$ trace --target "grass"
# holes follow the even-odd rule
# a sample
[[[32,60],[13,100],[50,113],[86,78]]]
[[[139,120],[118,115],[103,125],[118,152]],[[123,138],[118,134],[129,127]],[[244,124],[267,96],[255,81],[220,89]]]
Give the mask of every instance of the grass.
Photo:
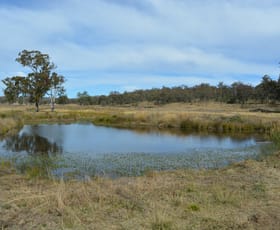
[[[83,181],[70,180],[66,181],[31,176],[37,171],[23,175],[16,173],[11,163],[0,159],[0,229],[277,229],[280,223],[280,151],[273,154],[264,156],[257,161],[251,160],[233,164],[225,168],[208,170],[180,170],[158,172],[150,170],[145,171],[143,176],[137,177],[122,177],[114,180],[101,177],[88,178]],[[202,130],[208,130],[214,123],[232,125],[234,132],[243,132],[245,125],[253,126],[256,133],[255,127],[262,127],[275,142],[279,144],[279,114],[251,113],[248,108],[243,108],[233,105],[208,104],[202,105],[192,104],[172,104],[167,106],[157,107],[141,105],[132,108],[116,107],[86,107],[72,106],[58,107],[56,113],[51,113],[47,107],[42,107],[42,112],[34,113],[32,107],[14,106],[4,106],[0,108],[1,121],[3,126],[9,123],[7,119],[14,124],[8,127],[18,127],[12,121],[21,118],[21,123],[44,122],[68,122],[84,120],[125,127],[153,127],[179,129],[183,121],[190,121]]]
[[[269,139],[273,141],[278,148],[280,149],[280,129],[279,125],[275,124],[274,124],[271,129],[271,132],[269,134]]]
[[[90,178],[86,181],[72,181],[37,179],[31,180],[22,175],[18,175],[9,171],[9,165],[1,164],[1,170],[6,170],[7,174],[2,174],[0,178],[1,191],[0,196],[0,227],[8,229],[15,229],[19,228],[28,229],[36,228],[41,229],[218,229],[272,229],[280,223],[280,168],[269,166],[271,161],[280,160],[279,154],[275,154],[259,162],[251,160],[233,165],[224,169],[214,170],[180,170],[169,172],[150,172],[144,176],[132,178],[125,177],[114,180],[99,177]]]
[[[5,117],[0,119],[0,137],[8,134],[18,130],[19,129],[23,126],[23,123],[21,119],[19,118],[15,118]]]
[[[181,104],[176,103],[163,106],[154,106],[143,104],[137,106],[125,107],[81,106],[73,105],[57,106],[55,113],[50,111],[49,106],[41,106],[41,112],[35,113],[33,107],[29,106],[13,105],[12,106],[4,105],[0,105],[0,117],[4,117],[4,119],[20,120],[24,123],[60,122],[64,123],[71,122],[84,121],[91,122],[97,125],[102,125],[129,128],[154,128],[180,130],[187,132],[193,131],[208,132],[231,133],[257,132],[264,133],[268,133],[273,126],[279,126],[279,114],[270,113],[250,112],[251,108],[242,108],[238,105],[229,105],[217,103],[197,104]],[[3,135],[11,126],[6,127],[5,122],[2,122]]]

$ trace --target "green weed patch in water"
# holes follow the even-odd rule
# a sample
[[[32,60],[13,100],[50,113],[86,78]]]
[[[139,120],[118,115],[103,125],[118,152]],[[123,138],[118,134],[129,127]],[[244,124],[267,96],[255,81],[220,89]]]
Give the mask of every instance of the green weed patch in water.
[[[52,172],[57,169],[63,167],[63,161],[61,157],[55,156],[43,155],[39,155],[37,156],[27,156],[21,157],[16,159],[14,163],[17,170],[21,173],[26,174],[28,178],[32,179],[33,178],[48,178],[53,177],[53,173]]]

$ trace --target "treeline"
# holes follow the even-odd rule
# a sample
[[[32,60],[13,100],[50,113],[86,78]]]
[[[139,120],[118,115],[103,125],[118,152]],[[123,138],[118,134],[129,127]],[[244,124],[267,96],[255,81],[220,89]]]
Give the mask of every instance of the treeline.
[[[254,86],[240,82],[236,82],[229,86],[221,82],[216,86],[205,83],[190,87],[184,85],[175,87],[168,87],[156,88],[145,90],[136,90],[132,92],[128,92],[120,93],[116,91],[107,96],[90,96],[86,91],[77,94],[77,99],[67,99],[67,103],[78,103],[82,105],[115,105],[132,104],[146,101],[155,103],[156,104],[165,104],[177,102],[199,102],[214,101],[226,103],[238,103],[243,104],[249,102],[249,101],[257,103],[275,103],[280,101],[280,76],[277,81],[272,79],[266,74],[262,79],[261,83],[254,87]]]
[[[230,85],[227,85],[222,82],[215,86],[205,83],[189,87],[185,85],[174,87],[166,87],[143,90],[136,90],[132,92],[128,92],[120,93],[116,91],[112,92],[107,96],[103,95],[99,96],[92,96],[86,91],[78,93],[76,98],[69,98],[65,95],[60,95],[56,100],[56,104],[69,104],[92,105],[115,105],[136,104],[142,102],[151,102],[155,104],[165,104],[177,102],[202,102],[213,101],[232,104],[236,103],[243,104],[250,102],[255,103],[272,104],[280,102],[280,76],[277,80],[273,80],[270,76],[266,75],[261,80],[260,84],[254,86],[240,82],[236,82]],[[42,104],[46,104],[50,103],[50,98],[42,97],[40,103]],[[0,103],[13,102],[8,100],[8,97],[0,97]],[[24,103],[23,99],[19,97],[15,101],[19,103]]]

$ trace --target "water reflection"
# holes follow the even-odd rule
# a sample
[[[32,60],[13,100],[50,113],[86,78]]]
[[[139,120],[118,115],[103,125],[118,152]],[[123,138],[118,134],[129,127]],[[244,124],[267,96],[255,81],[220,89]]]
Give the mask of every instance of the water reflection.
[[[23,171],[32,168],[31,173],[36,169],[40,169],[44,174],[48,174],[50,170],[57,175],[63,175],[67,172],[78,171],[82,174],[93,175],[108,175],[112,176],[133,175],[139,175],[148,170],[169,170],[183,168],[213,168],[222,167],[231,163],[250,158],[254,158],[261,153],[261,145],[267,149],[267,143],[258,143],[258,139],[253,136],[215,136],[201,133],[188,135],[181,132],[167,132],[148,129],[132,130],[93,126],[92,124],[71,124],[65,125],[51,124],[43,124],[41,125],[26,125],[17,135],[8,138],[0,142],[0,156],[16,155],[16,157],[23,156],[18,160],[18,164]]]
[[[144,130],[140,131],[120,129],[104,127],[98,127],[91,124],[49,125],[44,125],[26,126],[20,131],[18,135],[6,140],[6,148],[14,152],[24,151],[30,154],[41,153],[49,154],[52,153],[75,154],[78,158],[87,155],[95,157],[111,153],[139,153],[170,154],[183,153],[190,154],[195,149],[200,149],[200,151],[221,149],[225,150],[243,148],[257,145],[253,137],[247,137],[243,139],[232,138],[228,136],[219,137],[217,136],[199,134],[191,135],[176,135],[164,132],[152,130],[148,132]]]
[[[177,128],[163,129],[154,128],[146,127],[137,128],[133,127],[134,128],[128,128],[117,127],[112,129],[120,130],[120,131],[124,130],[125,131],[129,130],[140,135],[146,136],[148,134],[166,135],[170,135],[178,137],[182,137],[184,138],[187,136],[196,136],[201,138],[205,137],[207,139],[209,136],[214,136],[216,140],[217,139],[223,140],[225,138],[229,138],[237,142],[237,143],[244,140],[252,137],[253,138],[257,140],[255,141],[264,141],[264,137],[262,134],[254,133],[216,133],[213,135],[213,133],[210,133],[206,131],[202,131],[196,132],[178,129]]]
[[[21,152],[23,151],[31,155],[39,155],[37,154],[46,155],[60,154],[63,152],[63,148],[55,143],[50,142],[47,138],[42,137],[38,135],[33,135],[23,134],[21,135],[19,134],[5,139],[4,148],[9,151],[16,152]]]

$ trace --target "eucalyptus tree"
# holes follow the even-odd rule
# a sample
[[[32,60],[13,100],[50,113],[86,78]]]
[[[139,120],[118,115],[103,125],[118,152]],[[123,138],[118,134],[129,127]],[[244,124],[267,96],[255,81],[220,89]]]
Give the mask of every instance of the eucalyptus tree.
[[[54,71],[51,75],[50,79],[51,85],[50,83],[50,88],[47,94],[50,96],[51,108],[52,111],[54,111],[55,105],[55,101],[57,97],[60,97],[64,95],[65,91],[64,87],[63,86],[63,82],[64,84],[65,80],[63,76],[59,75],[55,72]]]
[[[12,103],[16,101],[20,93],[18,90],[17,83],[14,79],[14,77],[10,78],[4,78],[6,79],[2,80],[3,84],[7,87],[4,90],[4,94],[6,98],[9,103]]]
[[[18,58],[15,60],[20,63],[22,66],[30,68],[31,72],[27,74],[27,76],[20,79],[21,85],[16,84],[14,77],[10,78],[6,78],[3,82],[6,86],[6,88],[4,91],[5,95],[8,96],[8,100],[12,101],[18,97],[19,93],[29,96],[29,101],[35,103],[36,111],[39,112],[39,105],[40,101],[47,93],[51,98],[51,104],[52,112],[54,109],[55,97],[63,94],[65,91],[63,84],[65,81],[63,76],[59,75],[53,71],[56,67],[54,63],[50,61],[50,58],[48,54],[44,54],[39,51],[35,50],[30,51],[24,50],[18,54]]]
[[[28,90],[28,85],[27,80],[25,77],[19,76],[14,76],[10,78],[4,78],[6,79],[2,80],[3,84],[7,87],[4,90],[4,94],[8,102],[12,103],[16,102],[23,103],[26,96],[27,96]]]

